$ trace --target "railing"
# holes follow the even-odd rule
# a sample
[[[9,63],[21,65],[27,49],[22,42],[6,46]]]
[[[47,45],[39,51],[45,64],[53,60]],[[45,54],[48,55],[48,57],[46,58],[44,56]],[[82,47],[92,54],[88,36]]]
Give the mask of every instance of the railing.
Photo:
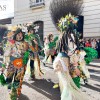
[[[35,1],[31,0],[30,1],[30,8],[36,8],[45,6],[45,1],[43,0],[33,0]]]

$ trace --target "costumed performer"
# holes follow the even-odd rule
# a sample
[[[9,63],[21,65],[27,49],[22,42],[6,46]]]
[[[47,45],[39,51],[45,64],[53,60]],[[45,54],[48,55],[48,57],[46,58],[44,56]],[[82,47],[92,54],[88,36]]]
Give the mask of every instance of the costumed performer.
[[[72,41],[74,45],[78,46],[79,42],[78,40],[78,36],[79,36],[77,31],[74,31],[74,27],[78,20],[74,15],[78,15],[80,14],[80,3],[82,0],[75,2],[74,1],[76,0],[70,0],[72,1],[66,0],[55,0],[57,1],[52,1],[52,2],[50,6],[51,14],[53,21],[56,26],[59,31],[60,29],[61,35],[59,39],[58,46],[57,51],[58,49],[58,54],[55,60],[54,61],[53,65],[54,69],[58,76],[59,81],[59,85],[61,94],[61,100],[80,100],[80,97],[83,100],[88,100],[86,95],[83,93],[81,91],[75,84],[70,75],[69,70],[70,63],[70,59],[68,55],[68,51],[70,50],[69,45],[68,39],[72,39],[71,40]],[[72,38],[72,34],[74,37],[74,41]],[[73,15],[72,15],[68,13],[72,13]],[[75,6],[76,4],[78,6]],[[74,3],[75,5],[73,5]],[[72,8],[72,12],[71,10]]]
[[[31,74],[30,75],[30,79],[35,79],[37,75],[38,78],[38,76],[42,76],[43,74],[43,73],[40,68],[40,63],[39,52],[41,48],[42,50],[42,46],[40,42],[40,38],[38,34],[35,34],[34,25],[30,25],[29,27],[28,25],[28,35],[25,36],[25,41],[29,44],[30,54],[29,59],[30,57],[30,68]]]
[[[21,94],[22,84],[24,76],[26,70],[26,66],[28,59],[29,54],[28,49],[28,45],[24,40],[24,34],[20,28],[18,28],[15,32],[13,38],[14,42],[12,46],[9,47],[9,52],[8,49],[8,45],[5,49],[5,53],[6,55],[4,56],[8,56],[10,57],[10,61],[7,68],[6,63],[7,62],[4,62],[2,67],[6,69],[7,69],[6,78],[6,83],[10,91],[9,95],[10,93],[10,99],[13,100],[17,100],[17,97]]]

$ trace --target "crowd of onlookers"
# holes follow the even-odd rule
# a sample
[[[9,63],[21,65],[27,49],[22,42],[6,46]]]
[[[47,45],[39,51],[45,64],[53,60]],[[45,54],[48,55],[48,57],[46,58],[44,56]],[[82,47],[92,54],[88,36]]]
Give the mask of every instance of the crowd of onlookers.
[[[83,45],[85,47],[91,47],[97,50],[98,54],[98,59],[100,59],[100,39],[89,39],[87,40],[83,39],[81,40],[80,41],[81,45]]]

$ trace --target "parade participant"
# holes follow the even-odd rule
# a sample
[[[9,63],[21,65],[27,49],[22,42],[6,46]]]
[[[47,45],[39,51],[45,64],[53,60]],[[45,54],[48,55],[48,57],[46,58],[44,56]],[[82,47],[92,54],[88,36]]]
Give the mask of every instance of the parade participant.
[[[28,45],[24,40],[24,35],[21,29],[19,27],[15,32],[13,38],[14,42],[12,46],[10,45],[9,49],[10,48],[9,50],[7,46],[5,49],[7,50],[5,50],[6,56],[9,56],[10,57],[10,61],[8,65],[6,77],[6,83],[8,87],[8,88],[10,91],[10,99],[12,100],[16,100],[19,95],[21,94],[22,84],[24,76],[26,70],[26,66],[28,59],[29,54],[28,51]],[[6,68],[6,62],[3,63],[3,68],[7,69]]]
[[[7,38],[6,36],[7,41],[4,45],[3,43],[3,48],[5,52],[4,53],[4,64],[5,62],[7,66],[8,65],[10,61],[10,56],[8,54],[10,53],[11,49],[13,46],[15,41],[13,40],[14,32],[13,31],[9,31],[7,34]]]
[[[70,57],[68,56],[68,52],[69,50],[74,51],[76,51],[73,49],[75,45],[78,49],[79,43],[79,32],[78,34],[77,30],[73,30],[75,29],[75,25],[77,24],[78,20],[78,18],[73,14],[78,15],[80,14],[80,9],[81,5],[80,4],[81,0],[78,3],[78,0],[74,4],[74,0],[55,0],[57,1],[52,1],[51,6],[50,4],[51,16],[52,18],[54,23],[59,31],[61,32],[59,39],[58,46],[57,51],[58,49],[58,54],[55,60],[54,61],[53,65],[54,69],[58,76],[59,81],[59,85],[61,94],[61,100],[80,100],[80,97],[83,100],[88,100],[86,95],[82,93],[80,89],[76,86],[70,75],[69,71],[70,61]],[[72,47],[70,50],[69,43],[71,41],[73,43]],[[72,13],[73,15],[72,15],[68,13]],[[78,6],[75,6],[76,5]]]
[[[40,64],[39,51],[42,47],[40,42],[40,38],[38,34],[35,34],[34,25],[30,25],[29,27],[28,25],[28,35],[25,36],[25,41],[29,44],[30,54],[30,58],[29,56],[30,60],[30,70],[31,72],[30,79],[35,79],[35,76],[41,76],[43,74],[40,68]]]
[[[10,62],[10,58],[9,54],[11,50],[11,48],[12,48],[14,44],[14,40],[13,39],[14,33],[16,29],[17,28],[12,26],[11,29],[7,28],[9,29],[5,32],[2,43],[2,47],[4,52],[3,57],[3,63],[4,63],[6,64],[2,64],[2,72],[0,78],[1,76],[0,81],[1,79],[1,84],[4,85],[6,84],[5,77],[4,78],[4,73],[3,73],[5,70],[5,65],[7,69]],[[5,71],[5,73],[6,73],[6,72]]]
[[[59,84],[61,95],[61,100],[67,100],[65,99],[70,100],[80,100],[80,98],[83,100],[87,100],[86,96],[80,91],[81,90],[77,88],[81,86],[80,85],[78,82],[78,87],[76,86],[70,75],[69,71],[70,67],[69,68],[70,64],[69,55],[68,57],[66,50],[67,52],[66,45],[64,45],[66,40],[63,39],[65,39],[64,36],[66,34],[63,34],[63,35],[59,42],[59,51],[58,55],[54,61],[53,65],[54,69],[58,76],[59,80]],[[80,75],[80,72],[77,71],[77,74]],[[77,66],[76,64],[75,66]]]
[[[58,39],[58,37],[55,37],[55,39],[52,33],[48,35],[49,41],[50,41],[49,46],[49,47],[51,54],[50,54],[52,62],[51,60],[52,64],[53,62],[56,54],[55,45],[56,47],[56,43]]]
[[[97,58],[98,54],[96,50],[90,47],[84,47],[86,48],[81,47],[80,49],[79,56],[79,64],[82,71],[82,73],[81,77],[84,81],[85,84],[87,84],[90,77],[90,73],[89,73],[87,65],[91,62],[93,61],[93,59]]]
[[[44,44],[44,49],[45,57],[43,61],[45,63],[47,60],[48,58],[49,62],[53,62],[56,54],[56,50],[55,50],[57,39],[58,41],[58,37],[55,37],[54,39],[53,34],[48,34],[50,35],[46,36]],[[49,58],[50,56],[51,58],[52,59]]]

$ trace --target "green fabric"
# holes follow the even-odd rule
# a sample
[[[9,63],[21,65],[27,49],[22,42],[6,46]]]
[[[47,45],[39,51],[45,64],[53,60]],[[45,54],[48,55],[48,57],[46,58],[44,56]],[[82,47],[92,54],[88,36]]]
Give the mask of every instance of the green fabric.
[[[5,68],[5,64],[2,64],[2,67]]]
[[[53,41],[54,42],[50,42],[49,45],[49,49],[53,49],[52,48],[56,47],[56,41],[58,40],[58,36],[56,36]]]
[[[42,48],[43,48],[42,44],[41,43],[40,38],[38,34],[31,34],[29,35],[25,35],[25,41],[29,43],[31,45],[35,46],[35,43],[32,44],[32,40],[35,39],[37,40],[38,44],[39,47]]]
[[[29,51],[26,51],[24,54],[23,60],[23,64],[26,65],[28,61],[29,57]]]
[[[10,95],[10,99],[13,100],[17,100],[17,93],[16,88],[13,87]]]
[[[5,85],[6,83],[5,77],[4,76],[2,72],[0,76],[0,81],[1,85]]]
[[[80,88],[80,77],[74,77],[76,78],[72,78],[77,87]]]
[[[85,47],[84,50],[86,53],[86,57],[85,58],[86,64],[89,64],[93,59],[97,58],[98,54],[98,52],[94,49],[89,47]]]

